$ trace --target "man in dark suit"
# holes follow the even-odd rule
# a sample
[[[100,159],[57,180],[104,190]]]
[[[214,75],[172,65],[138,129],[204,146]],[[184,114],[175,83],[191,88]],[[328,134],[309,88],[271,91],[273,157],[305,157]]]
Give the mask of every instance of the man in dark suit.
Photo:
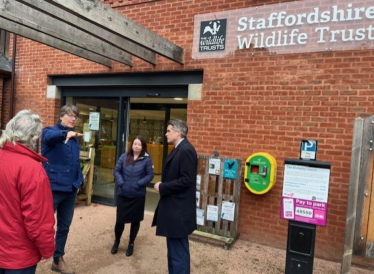
[[[167,251],[169,274],[190,274],[190,257],[188,237],[197,227],[196,222],[196,188],[197,166],[197,155],[195,150],[191,143],[186,139],[188,128],[184,121],[176,119],[168,121],[167,131],[165,135],[169,144],[174,144],[175,148],[167,158],[163,169],[161,181],[154,184],[154,189],[160,193],[160,199],[154,215],[152,226],[157,226],[156,231],[156,236],[166,236],[168,253]]]

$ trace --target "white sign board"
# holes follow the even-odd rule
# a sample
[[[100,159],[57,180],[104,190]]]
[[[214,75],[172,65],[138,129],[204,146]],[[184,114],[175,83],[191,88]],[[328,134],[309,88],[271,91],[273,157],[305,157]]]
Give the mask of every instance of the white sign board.
[[[218,206],[212,205],[207,205],[207,219],[208,221],[212,221],[217,222],[218,220]]]
[[[99,130],[100,118],[100,113],[98,112],[90,112],[89,117],[89,129],[92,130],[97,130],[95,131]]]
[[[234,221],[235,209],[235,203],[231,202],[223,201],[222,204],[221,218],[230,221]]]
[[[326,225],[327,207],[330,172],[330,168],[324,168],[317,166],[312,166],[302,165],[304,160],[300,160],[300,164],[285,164],[281,211],[281,218],[291,220],[324,226]],[[313,161],[310,163],[317,163]]]

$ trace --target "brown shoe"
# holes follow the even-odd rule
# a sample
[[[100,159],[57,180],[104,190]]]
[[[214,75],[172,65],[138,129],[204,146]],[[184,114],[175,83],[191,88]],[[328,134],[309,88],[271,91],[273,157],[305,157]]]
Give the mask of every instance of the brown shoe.
[[[74,270],[70,269],[67,265],[63,258],[64,257],[59,257],[58,265],[53,261],[51,270],[57,272],[61,273],[62,274],[75,274]]]

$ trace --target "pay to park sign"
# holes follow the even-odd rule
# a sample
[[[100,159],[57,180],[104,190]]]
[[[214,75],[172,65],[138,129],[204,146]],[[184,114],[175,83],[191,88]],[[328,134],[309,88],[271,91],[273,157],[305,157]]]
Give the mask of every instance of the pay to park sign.
[[[330,163],[302,160],[287,160],[286,158],[285,165],[281,212],[281,218],[296,221],[323,226],[326,226],[327,205],[330,173]]]

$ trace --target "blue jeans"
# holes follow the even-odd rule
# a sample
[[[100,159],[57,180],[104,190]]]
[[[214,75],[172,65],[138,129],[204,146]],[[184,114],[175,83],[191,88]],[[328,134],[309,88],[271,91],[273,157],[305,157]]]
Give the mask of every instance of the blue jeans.
[[[0,268],[0,274],[35,274],[37,265],[35,265],[30,267],[22,269],[6,269]]]
[[[53,257],[62,257],[65,253],[65,247],[70,226],[73,218],[76,198],[77,194],[77,191],[67,192],[56,191],[52,191],[53,196],[54,212],[57,212],[57,228],[55,240],[56,242],[56,248]]]

